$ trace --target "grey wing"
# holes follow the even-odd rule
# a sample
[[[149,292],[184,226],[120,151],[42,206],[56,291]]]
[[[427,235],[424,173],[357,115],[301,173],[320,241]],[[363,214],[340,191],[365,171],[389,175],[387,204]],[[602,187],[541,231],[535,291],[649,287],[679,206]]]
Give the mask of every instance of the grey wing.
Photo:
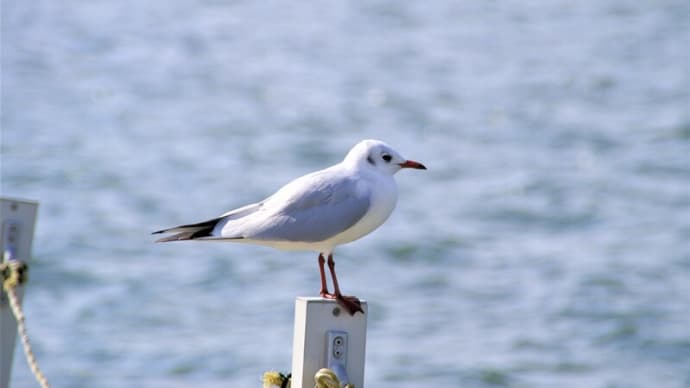
[[[369,196],[367,190],[357,189],[357,182],[351,179],[347,179],[334,182],[322,182],[305,190],[290,196],[290,200],[287,205],[271,217],[260,227],[256,229],[250,238],[269,240],[311,242],[324,241],[348,229],[357,223],[368,211],[370,204]]]

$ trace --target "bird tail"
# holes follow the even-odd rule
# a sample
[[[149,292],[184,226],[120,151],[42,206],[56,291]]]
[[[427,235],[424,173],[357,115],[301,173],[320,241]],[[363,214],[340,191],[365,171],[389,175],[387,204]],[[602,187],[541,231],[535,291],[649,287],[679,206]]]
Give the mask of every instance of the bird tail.
[[[176,234],[156,240],[156,242],[162,242],[177,241],[198,239],[199,238],[212,236],[212,233],[215,227],[224,217],[220,217],[197,223],[178,226],[171,228],[159,230],[151,234],[174,233]]]

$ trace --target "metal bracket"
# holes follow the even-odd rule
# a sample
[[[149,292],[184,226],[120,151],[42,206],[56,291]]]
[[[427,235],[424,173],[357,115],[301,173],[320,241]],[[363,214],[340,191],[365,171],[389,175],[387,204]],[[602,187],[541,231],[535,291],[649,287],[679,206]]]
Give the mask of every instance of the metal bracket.
[[[20,224],[16,221],[12,220],[8,220],[2,223],[2,257],[0,258],[0,262],[7,262],[11,260],[17,260],[17,254],[18,248]],[[0,284],[0,307],[6,307],[9,301],[8,301],[2,286]]]
[[[348,333],[343,331],[327,331],[327,350],[326,354],[327,358],[326,366],[335,373],[342,386],[350,383],[347,374],[347,362],[348,340]]]
[[[20,227],[19,223],[13,220],[8,220],[3,223],[2,228],[2,244],[3,248],[2,257],[2,262],[13,260],[17,260],[16,253],[17,255],[19,237]]]

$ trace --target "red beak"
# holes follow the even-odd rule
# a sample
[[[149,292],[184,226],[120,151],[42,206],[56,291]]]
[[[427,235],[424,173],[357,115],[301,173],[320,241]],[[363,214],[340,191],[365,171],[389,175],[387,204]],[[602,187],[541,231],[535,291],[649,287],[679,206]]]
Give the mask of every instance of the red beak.
[[[418,162],[410,160],[408,160],[404,162],[399,164],[402,168],[409,168],[426,170],[427,168],[422,164]]]

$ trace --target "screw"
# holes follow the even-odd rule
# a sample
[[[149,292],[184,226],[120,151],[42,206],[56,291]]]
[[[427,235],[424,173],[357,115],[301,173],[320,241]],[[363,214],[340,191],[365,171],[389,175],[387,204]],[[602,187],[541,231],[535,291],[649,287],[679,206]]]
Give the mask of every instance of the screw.
[[[332,312],[333,316],[339,316],[341,311],[339,307],[335,307]]]

